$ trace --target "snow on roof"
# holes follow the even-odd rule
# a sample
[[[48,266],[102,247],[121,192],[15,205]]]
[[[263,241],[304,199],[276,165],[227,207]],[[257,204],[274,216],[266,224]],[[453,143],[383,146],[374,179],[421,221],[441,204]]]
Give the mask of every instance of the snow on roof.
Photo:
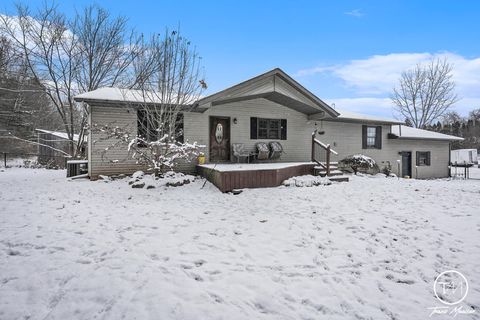
[[[464,140],[463,138],[431,131],[415,128],[403,125],[396,126],[391,126],[391,133],[395,135],[399,138],[410,139],[418,139],[439,140],[455,140],[459,141]]]
[[[342,110],[335,110],[341,114],[338,117],[338,119],[356,120],[365,121],[376,122],[387,123],[402,124],[405,122],[389,118],[386,118],[368,115]]]
[[[112,87],[103,87],[98,89],[81,94],[74,97],[74,101],[89,101],[93,100],[106,101],[132,102],[133,103],[165,103],[165,99],[162,100],[161,93],[157,92],[142,90],[125,89]],[[183,104],[189,104],[193,103],[195,99],[190,99],[187,97],[180,99]],[[167,101],[168,100],[173,101],[175,97],[168,97]]]
[[[54,136],[64,139],[69,140],[68,135],[66,132],[61,132],[53,131],[42,129],[35,129],[36,131],[53,135]],[[78,134],[74,134],[73,141],[77,142],[79,140],[79,136]]]

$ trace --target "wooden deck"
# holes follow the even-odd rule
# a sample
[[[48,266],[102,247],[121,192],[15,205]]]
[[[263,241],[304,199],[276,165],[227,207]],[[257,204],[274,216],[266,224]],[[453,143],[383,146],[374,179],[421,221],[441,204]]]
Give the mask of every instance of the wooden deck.
[[[228,192],[236,189],[274,187],[279,186],[285,180],[294,176],[313,174],[314,163],[306,162],[308,163],[279,163],[245,164],[210,164],[197,166],[198,173],[216,186],[221,192]]]

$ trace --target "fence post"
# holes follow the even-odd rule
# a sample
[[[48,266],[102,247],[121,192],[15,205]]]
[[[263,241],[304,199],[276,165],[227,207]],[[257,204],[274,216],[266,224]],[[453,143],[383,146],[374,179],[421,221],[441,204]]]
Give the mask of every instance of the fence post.
[[[6,152],[2,153],[4,154],[4,166],[6,169],[7,165],[7,153]]]

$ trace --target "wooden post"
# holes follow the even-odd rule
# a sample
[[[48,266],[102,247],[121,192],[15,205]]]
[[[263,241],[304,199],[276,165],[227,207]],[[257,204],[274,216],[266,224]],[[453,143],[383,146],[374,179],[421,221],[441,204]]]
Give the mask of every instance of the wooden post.
[[[6,169],[7,165],[7,154],[8,153],[4,152],[4,166]]]
[[[330,145],[327,145],[326,152],[326,167],[327,165],[326,172],[327,176],[331,175],[330,174],[330,155],[331,151],[330,149]]]
[[[315,138],[317,130],[315,129],[312,134],[311,147],[311,161],[314,162],[315,162]]]

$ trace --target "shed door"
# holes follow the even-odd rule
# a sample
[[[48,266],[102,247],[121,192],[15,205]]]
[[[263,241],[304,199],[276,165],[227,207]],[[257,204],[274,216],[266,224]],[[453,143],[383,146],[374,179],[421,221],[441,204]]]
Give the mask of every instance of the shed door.
[[[402,177],[403,177],[407,176],[412,177],[412,152],[404,152],[406,151],[402,152]]]
[[[210,145],[209,149],[210,159],[211,162],[215,162],[230,161],[230,118],[222,117],[210,117],[210,137],[209,139]]]

